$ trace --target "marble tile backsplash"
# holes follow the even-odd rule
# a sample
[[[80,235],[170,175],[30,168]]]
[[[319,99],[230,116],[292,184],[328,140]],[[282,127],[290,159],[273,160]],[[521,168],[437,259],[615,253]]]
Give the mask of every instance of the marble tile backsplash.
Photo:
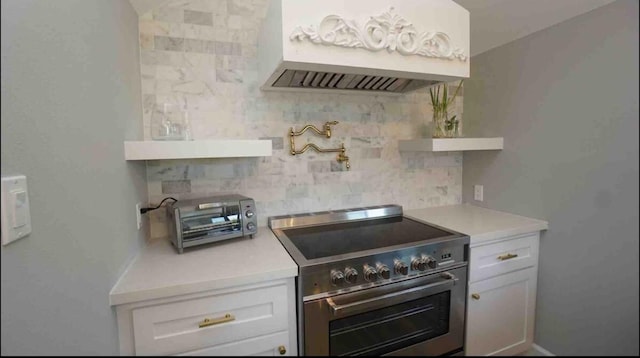
[[[267,216],[385,204],[400,204],[406,209],[461,203],[462,153],[398,152],[398,140],[429,136],[431,113],[428,91],[422,90],[401,96],[261,92],[257,78],[258,58],[257,39],[269,0],[171,0],[162,7],[140,17],[139,23],[145,140],[151,140],[151,120],[153,112],[161,109],[164,103],[178,104],[188,111],[194,140],[213,139],[268,139],[272,141],[272,157],[148,161],[147,166],[149,201],[154,206],[167,196],[186,199],[218,194],[238,193],[255,198],[260,225],[266,225]],[[343,142],[352,168],[347,172],[343,163],[337,162],[335,153],[317,153],[310,151],[296,157],[289,154],[289,128],[299,130],[308,123],[320,128],[327,121],[340,121],[332,130],[332,138],[328,139],[309,132],[295,139],[297,148],[310,141],[322,148],[338,148]],[[152,238],[166,235],[165,214],[163,210],[150,211]],[[454,105],[460,119],[462,112],[462,99],[460,95]]]

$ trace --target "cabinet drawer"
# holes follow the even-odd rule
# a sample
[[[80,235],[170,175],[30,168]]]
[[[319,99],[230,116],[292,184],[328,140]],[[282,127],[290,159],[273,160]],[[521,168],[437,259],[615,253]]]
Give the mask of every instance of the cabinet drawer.
[[[277,333],[224,344],[195,351],[179,354],[177,356],[270,356],[291,355],[291,350],[288,343],[289,337],[289,332],[284,331]],[[281,355],[279,347],[284,347],[285,353]]]
[[[285,283],[277,285],[250,289],[186,300],[177,301],[134,309],[132,313],[135,351],[136,355],[167,355],[191,351],[235,341],[242,340],[288,329],[287,294],[287,287]],[[205,319],[213,320],[216,324],[200,327]],[[226,319],[217,320],[228,315]]]
[[[535,233],[483,246],[470,248],[470,269],[469,282],[473,282],[505,273],[524,268],[537,265],[538,255],[539,233]]]

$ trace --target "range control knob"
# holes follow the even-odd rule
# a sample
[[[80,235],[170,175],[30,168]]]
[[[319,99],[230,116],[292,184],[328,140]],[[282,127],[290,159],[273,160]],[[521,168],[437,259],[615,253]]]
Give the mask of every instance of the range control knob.
[[[390,277],[390,271],[388,266],[384,264],[378,263],[376,266],[377,271],[378,275],[384,279],[389,279]]]
[[[337,270],[332,270],[331,273],[331,281],[334,286],[337,286],[343,283],[345,276],[341,271]]]
[[[425,255],[422,255],[422,261],[424,261],[428,267],[428,268],[432,269],[436,268],[437,264],[437,262],[433,257]]]
[[[248,210],[245,212],[245,216],[248,218],[250,218],[254,216],[254,212],[252,210]]]
[[[378,276],[378,274],[376,270],[372,267],[368,265],[365,264],[363,267],[363,271],[364,277],[366,281],[373,281],[377,280]]]
[[[356,269],[350,267],[346,267],[344,272],[345,280],[348,283],[356,283],[358,277],[358,273]]]
[[[255,229],[255,224],[251,222],[247,223],[246,227],[248,231],[254,231]]]
[[[395,273],[405,275],[409,274],[408,273],[408,267],[405,263],[401,261],[396,259],[395,261],[394,259],[394,269]]]
[[[427,265],[426,261],[425,261],[421,258],[412,258],[411,263],[411,269],[414,270],[424,271],[426,269]]]

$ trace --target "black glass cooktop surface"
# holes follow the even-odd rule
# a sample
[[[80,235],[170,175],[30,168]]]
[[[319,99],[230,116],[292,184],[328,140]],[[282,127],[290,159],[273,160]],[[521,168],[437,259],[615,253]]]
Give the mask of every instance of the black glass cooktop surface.
[[[381,248],[449,236],[454,234],[401,216],[389,218],[359,221],[300,228],[283,229],[283,232],[302,254],[309,260],[351,253],[366,250]]]

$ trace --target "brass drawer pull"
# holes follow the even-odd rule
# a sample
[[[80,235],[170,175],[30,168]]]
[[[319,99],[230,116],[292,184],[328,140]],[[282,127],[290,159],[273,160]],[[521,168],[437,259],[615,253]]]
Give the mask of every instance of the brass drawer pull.
[[[235,320],[234,316],[230,314],[225,314],[225,316],[224,317],[216,318],[212,319],[206,318],[201,322],[199,324],[199,328],[207,327],[210,326],[222,323],[229,322]]]
[[[508,253],[510,254],[502,255],[497,257],[498,259],[504,261],[504,260],[508,260],[519,256],[516,254],[512,254]]]
[[[476,300],[479,300],[480,299],[480,295],[476,293],[475,293],[471,295],[472,298]]]
[[[280,355],[282,355],[286,354],[286,347],[284,346],[279,346],[278,349]]]

